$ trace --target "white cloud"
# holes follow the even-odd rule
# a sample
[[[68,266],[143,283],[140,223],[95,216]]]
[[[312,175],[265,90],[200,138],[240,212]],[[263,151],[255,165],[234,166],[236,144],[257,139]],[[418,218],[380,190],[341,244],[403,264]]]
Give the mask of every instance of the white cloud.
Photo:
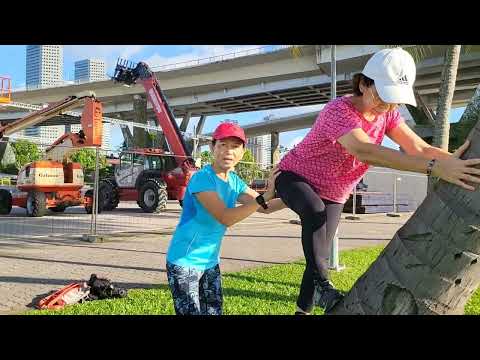
[[[143,45],[64,45],[64,55],[72,58],[73,61],[83,60],[88,58],[99,59],[105,61],[107,69],[113,68],[118,57],[129,59],[134,55],[139,53],[147,46]]]
[[[151,67],[163,65],[181,63],[201,59],[201,63],[207,63],[211,61],[207,58],[224,55],[227,59],[230,55],[233,59],[233,53],[249,50],[248,54],[253,54],[261,52],[257,49],[263,45],[195,45],[190,47],[192,51],[172,56],[165,56],[158,52],[143,60]],[[64,52],[65,56],[70,58],[74,61],[90,58],[105,60],[107,69],[113,69],[116,63],[117,58],[130,59],[136,55],[136,58],[148,46],[144,45],[64,45]]]
[[[291,149],[301,142],[304,138],[304,136],[298,136],[296,137],[290,141],[286,147],[289,149]]]
[[[157,53],[144,60],[151,67],[185,62],[202,59],[202,63],[210,62],[208,58],[223,55],[227,58],[231,56],[233,59],[234,53],[249,50],[248,54],[260,53],[258,49],[261,45],[242,45],[238,46],[226,45],[198,45],[196,46],[192,46],[192,50],[190,52],[173,56],[164,56]]]
[[[66,55],[70,55],[74,58],[95,58],[106,59],[113,56],[123,56],[127,57],[137,53],[144,49],[146,47],[143,45],[64,45],[64,51]]]
[[[119,57],[123,58],[128,59],[132,56],[142,51],[145,47],[144,45],[127,45],[129,46],[125,46],[120,53]]]

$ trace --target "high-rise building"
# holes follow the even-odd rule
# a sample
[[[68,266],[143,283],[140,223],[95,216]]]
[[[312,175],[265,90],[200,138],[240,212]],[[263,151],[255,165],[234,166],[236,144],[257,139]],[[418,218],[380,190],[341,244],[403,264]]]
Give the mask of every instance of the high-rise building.
[[[75,82],[81,82],[100,81],[106,79],[106,71],[105,62],[101,60],[91,59],[84,59],[86,60],[75,61]]]
[[[254,158],[255,162],[259,163],[261,167],[265,169],[271,165],[271,135],[264,135],[255,137],[249,138],[248,137],[246,147],[251,151]]]
[[[41,149],[45,149],[49,146],[62,135],[63,135],[65,127],[62,125],[57,125],[55,126],[44,126],[30,127],[23,130],[23,134],[20,135],[37,138],[37,143]]]
[[[24,129],[23,134],[24,136],[39,137],[40,137],[40,127],[36,126],[38,127],[31,127]]]
[[[59,85],[63,83],[63,45],[27,45],[26,52],[26,89],[34,89]]]

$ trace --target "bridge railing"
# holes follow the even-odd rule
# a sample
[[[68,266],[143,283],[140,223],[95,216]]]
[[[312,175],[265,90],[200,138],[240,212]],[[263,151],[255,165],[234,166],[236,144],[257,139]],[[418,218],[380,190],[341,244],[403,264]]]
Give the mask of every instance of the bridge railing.
[[[199,66],[211,63],[224,61],[246,56],[255,55],[277,51],[286,48],[290,47],[292,45],[274,45],[268,46],[247,49],[223,54],[219,55],[196,59],[188,61],[181,62],[155,66],[150,67],[156,71],[169,71],[184,68]]]
[[[223,54],[180,62],[155,66],[151,66],[152,70],[159,72],[166,72],[184,68],[187,68],[205,65],[211,63],[220,62],[242,57],[267,53],[278,51],[293,46],[291,45],[269,45],[260,47],[242,50]],[[109,80],[107,79],[93,81],[83,80],[63,80],[55,85],[44,86],[38,85],[33,85],[18,87],[11,91],[31,91],[41,89],[60,87],[63,87],[88,83]]]

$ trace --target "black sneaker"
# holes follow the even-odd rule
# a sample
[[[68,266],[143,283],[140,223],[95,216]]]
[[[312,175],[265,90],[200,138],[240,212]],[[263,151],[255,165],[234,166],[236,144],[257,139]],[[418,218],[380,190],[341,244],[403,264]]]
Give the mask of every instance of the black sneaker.
[[[316,283],[315,290],[314,300],[316,305],[323,308],[325,312],[329,312],[337,303],[343,299],[344,295],[334,288],[332,283],[327,280]]]
[[[311,315],[310,313],[306,313],[302,311],[295,311],[294,315]]]

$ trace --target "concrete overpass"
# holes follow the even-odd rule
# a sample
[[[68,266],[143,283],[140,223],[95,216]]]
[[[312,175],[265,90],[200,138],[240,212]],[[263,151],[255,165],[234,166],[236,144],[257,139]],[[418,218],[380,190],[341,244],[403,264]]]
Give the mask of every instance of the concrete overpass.
[[[330,97],[330,46],[309,45],[301,47],[302,56],[293,57],[289,49],[283,49],[269,53],[247,56],[188,68],[155,72],[176,117],[226,114],[233,113],[326,103]],[[125,120],[135,118],[134,107],[134,96],[145,94],[141,86],[126,87],[108,80],[97,82],[28,91],[13,92],[12,97],[14,101],[33,104],[56,101],[66,96],[87,90],[93,90],[104,104],[104,113],[114,114]],[[379,50],[382,46],[337,45],[337,96],[350,92],[350,81],[353,74],[360,71],[372,53]],[[432,46],[427,58],[417,64],[417,79],[415,87],[428,106],[435,107],[443,61],[444,46],[436,45]],[[461,55],[454,106],[463,106],[473,94],[473,89],[480,81],[480,46],[475,46],[470,53]]]
[[[312,127],[320,111],[313,111],[299,114],[281,117],[275,117],[265,118],[261,121],[242,126],[246,134],[247,138],[251,137],[299,130]],[[402,116],[406,121],[409,126],[416,130],[415,122],[412,117],[404,106],[400,106],[399,110]],[[213,134],[211,132],[204,135],[205,138],[200,141],[201,146],[207,144]]]
[[[248,56],[187,68],[155,72],[176,117],[183,117],[181,128],[186,129],[190,117],[201,116],[197,129],[201,132],[206,116],[327,103],[330,98],[330,46],[316,45],[301,46],[301,56],[295,58],[287,48],[269,53]],[[33,104],[56,101],[70,95],[87,90],[93,90],[104,104],[104,113],[112,118],[117,118],[126,121],[134,121],[139,118],[152,118],[153,114],[143,97],[144,91],[140,86],[127,87],[107,81],[89,83],[28,91],[13,92],[12,97],[14,101]],[[417,78],[415,87],[426,105],[431,108],[435,108],[439,89],[445,46],[435,45],[430,47],[427,57],[417,64]],[[373,45],[337,45],[337,97],[350,92],[350,81],[353,74],[361,71],[368,58],[382,47]],[[461,56],[455,94],[453,102],[454,107],[465,105],[473,94],[474,88],[480,81],[480,46],[474,46],[469,53]],[[44,125],[79,121],[74,119],[65,117],[51,120]],[[0,121],[19,117],[20,113],[0,113]],[[142,116],[137,110],[143,106],[147,114]],[[288,121],[297,122],[300,118],[293,118]]]
[[[254,123],[242,126],[247,137],[252,137],[270,134],[276,132],[280,133],[304,129],[312,127],[320,111],[313,111],[289,116],[270,118],[265,118],[261,121]],[[414,126],[414,122],[407,109],[403,106],[399,108],[399,110],[403,117],[410,126]],[[206,138],[212,136],[212,134],[205,134]]]

